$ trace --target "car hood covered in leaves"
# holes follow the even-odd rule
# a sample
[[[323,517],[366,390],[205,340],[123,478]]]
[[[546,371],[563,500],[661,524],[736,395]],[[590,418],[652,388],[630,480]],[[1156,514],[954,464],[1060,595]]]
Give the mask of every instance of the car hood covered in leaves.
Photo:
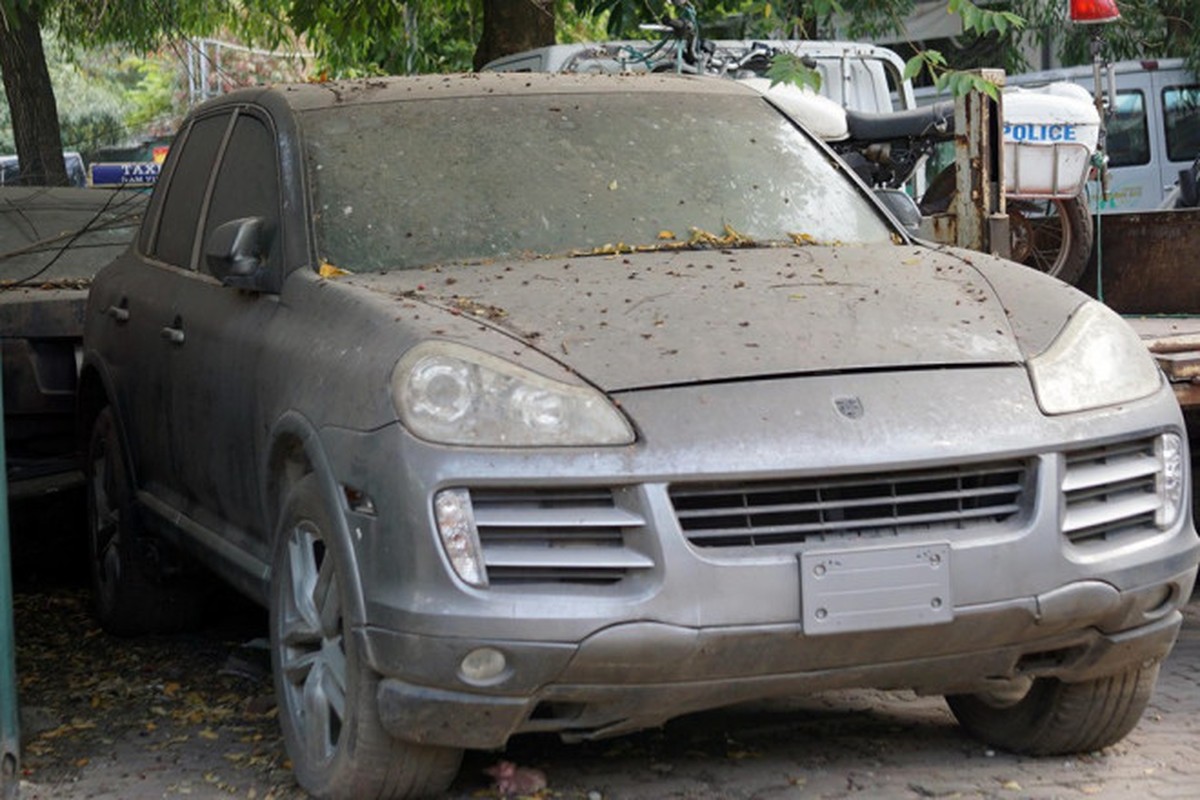
[[[977,270],[955,257],[921,247],[889,245],[668,251],[500,262],[348,276],[340,280],[475,319],[539,349],[606,391],[838,371],[1017,363],[1023,360],[998,296]]]

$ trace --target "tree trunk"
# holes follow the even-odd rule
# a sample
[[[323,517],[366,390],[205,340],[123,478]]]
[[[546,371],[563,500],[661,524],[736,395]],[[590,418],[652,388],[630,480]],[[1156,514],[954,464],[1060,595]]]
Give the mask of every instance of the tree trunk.
[[[474,65],[477,70],[495,58],[555,43],[555,21],[554,0],[483,0],[483,33],[474,57]]]
[[[54,93],[47,68],[39,24],[40,10],[37,5],[21,3],[14,9],[8,3],[0,13],[0,70],[9,106],[15,143],[20,165],[19,183],[27,185],[67,185],[68,181],[62,151],[61,132]]]

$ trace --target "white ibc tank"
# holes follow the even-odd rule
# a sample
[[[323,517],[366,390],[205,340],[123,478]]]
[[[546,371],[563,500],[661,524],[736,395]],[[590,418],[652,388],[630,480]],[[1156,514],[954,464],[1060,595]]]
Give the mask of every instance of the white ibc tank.
[[[1037,89],[1009,88],[1003,94],[1005,187],[1009,196],[1074,198],[1082,190],[1090,169],[1090,159],[1097,146],[1100,119],[1090,93],[1074,83],[1059,82]]]

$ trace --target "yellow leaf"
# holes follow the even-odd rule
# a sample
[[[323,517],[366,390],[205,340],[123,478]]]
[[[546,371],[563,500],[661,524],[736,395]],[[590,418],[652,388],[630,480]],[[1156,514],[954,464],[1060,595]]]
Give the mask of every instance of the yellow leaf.
[[[1002,786],[1002,788],[1007,790],[1014,791],[1021,791],[1021,786],[1016,780],[1010,780],[1005,782]]]
[[[319,269],[319,276],[327,279],[352,274],[350,271],[339,268],[327,262],[322,262]]]
[[[219,739],[219,734],[210,728],[204,728],[198,734],[200,737],[210,741]]]
[[[672,240],[676,238],[674,232],[667,230],[663,230],[658,233],[657,239],[662,240]]]
[[[815,237],[807,233],[789,233],[789,236],[795,244],[806,245],[814,245],[818,243]]]

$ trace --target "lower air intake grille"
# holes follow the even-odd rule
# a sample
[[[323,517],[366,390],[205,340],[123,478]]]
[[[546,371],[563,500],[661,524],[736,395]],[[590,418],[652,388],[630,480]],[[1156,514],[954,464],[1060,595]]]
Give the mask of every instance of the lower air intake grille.
[[[1062,488],[1065,500],[1064,535],[1074,544],[1109,540],[1121,534],[1135,531],[1142,533],[1155,526],[1155,515],[1160,503],[1157,491],[1157,482],[1162,466],[1155,449],[1155,438],[1140,439],[1066,453]]]
[[[902,472],[735,484],[677,484],[670,491],[677,517],[690,543],[704,548],[783,545],[865,535],[895,535],[908,530],[955,530],[1003,522],[1017,515],[1026,505],[1025,495],[1030,467],[1024,459]]]
[[[471,490],[471,499],[490,585],[542,583],[546,582],[592,584],[614,583],[637,571],[651,568],[654,563],[648,554],[633,547],[631,542],[646,523],[639,514],[617,507],[612,490],[476,490]]]

